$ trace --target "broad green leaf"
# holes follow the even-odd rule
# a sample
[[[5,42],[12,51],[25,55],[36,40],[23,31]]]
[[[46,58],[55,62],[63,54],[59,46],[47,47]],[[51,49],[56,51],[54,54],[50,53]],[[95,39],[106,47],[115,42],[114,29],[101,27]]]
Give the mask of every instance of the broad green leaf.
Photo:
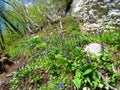
[[[77,88],[78,90],[81,86],[81,82],[82,80],[78,78],[74,78],[76,79],[72,80],[75,85]]]
[[[86,70],[83,74],[84,75],[86,75],[92,72],[94,70],[90,68]]]
[[[59,55],[55,55],[55,58],[59,60],[63,60],[64,58],[63,59],[62,55],[58,54]]]
[[[88,77],[86,78],[87,82],[91,83],[90,82],[90,78]]]
[[[92,76],[95,81],[99,82],[99,77],[98,79],[96,75],[94,75]]]
[[[81,77],[81,72],[77,70],[75,76],[79,78]]]
[[[101,88],[103,88],[104,85],[100,83],[99,86]]]

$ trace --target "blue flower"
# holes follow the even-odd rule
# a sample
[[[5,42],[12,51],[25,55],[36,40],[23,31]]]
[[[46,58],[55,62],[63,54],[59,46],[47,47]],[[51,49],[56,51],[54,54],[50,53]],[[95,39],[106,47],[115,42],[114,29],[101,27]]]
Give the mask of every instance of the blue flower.
[[[55,85],[54,90],[58,90],[58,86],[56,86]]]
[[[66,53],[66,57],[67,57],[71,54],[70,53],[68,50]]]
[[[10,75],[10,81],[12,79],[14,75],[12,75],[11,77]]]
[[[90,63],[90,59],[87,55],[86,60],[87,61],[85,62]]]
[[[24,68],[26,65],[26,63],[24,63],[23,66]]]
[[[102,43],[101,48],[103,52],[104,50],[104,45]]]
[[[21,66],[17,68],[17,71],[19,71],[22,67]]]
[[[5,82],[4,82],[0,85],[5,86],[8,84]]]
[[[59,85],[61,89],[64,89],[64,85],[61,81]]]
[[[64,40],[62,40],[62,45],[64,45]]]
[[[62,33],[59,33],[58,38],[62,38],[63,34],[62,36]]]
[[[42,53],[41,53],[39,54],[41,58],[44,54]]]
[[[63,46],[62,48],[62,52],[64,52],[65,48]]]
[[[59,42],[54,42],[54,46],[55,44],[57,47],[58,43]]]

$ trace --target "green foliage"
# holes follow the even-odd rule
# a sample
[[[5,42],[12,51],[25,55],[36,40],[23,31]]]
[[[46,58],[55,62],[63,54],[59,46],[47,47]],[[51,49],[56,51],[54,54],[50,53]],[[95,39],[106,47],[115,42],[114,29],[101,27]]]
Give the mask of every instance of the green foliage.
[[[4,23],[6,27],[5,28],[6,34],[10,34],[9,35],[7,38],[11,38],[9,36],[11,36],[11,35],[14,36],[14,33],[21,32],[23,33],[18,33],[20,36],[20,34],[22,35],[26,35],[28,33],[34,33],[39,31],[37,30],[35,25],[38,25],[36,26],[40,28],[42,27],[47,23],[46,14],[46,9],[47,5],[45,3],[47,2],[42,0],[37,0],[33,3],[35,4],[29,5],[28,6],[26,5],[25,4],[24,0],[18,1],[14,0],[9,2],[8,0],[3,1],[5,2],[9,5],[10,9],[4,9],[4,13],[3,14],[2,8],[5,8],[1,6],[1,10],[0,10],[2,13],[0,15],[3,20],[3,24]],[[21,38],[19,37],[12,37],[12,39],[16,40],[16,38]],[[12,40],[11,41],[12,43]],[[6,43],[5,44],[6,46]]]
[[[114,42],[112,40],[108,42],[108,39],[104,39],[108,36],[104,34],[110,34],[106,32],[104,33],[103,33],[101,38],[97,33],[97,35],[93,35],[85,36],[76,35],[68,37],[62,37],[56,36],[49,39],[40,38],[40,37],[32,39],[29,39],[22,42],[20,42],[18,49],[25,47],[23,52],[25,55],[29,55],[30,59],[28,64],[25,67],[18,71],[11,81],[11,87],[12,89],[16,87],[21,81],[19,80],[22,80],[26,78],[30,78],[29,81],[31,83],[35,83],[40,90],[48,89],[52,89],[56,88],[60,89],[59,83],[62,81],[64,84],[64,89],[67,88],[71,88],[71,90],[73,85],[74,87],[74,84],[77,89],[83,89],[83,87],[87,87],[90,89],[102,88],[103,89],[108,89],[110,88],[106,85],[106,81],[110,86],[115,87],[119,79],[118,74],[114,72],[114,67],[113,69],[112,64],[117,63],[112,56],[112,51],[111,52],[106,52],[106,50],[103,51],[101,56],[99,57],[88,57],[86,53],[83,52],[83,48],[85,44],[87,44],[91,42],[100,42],[98,43],[104,42],[104,44],[108,44],[108,45],[112,44],[110,42]],[[47,87],[43,84],[41,82],[44,78],[42,75],[37,73],[43,70],[45,74],[46,72],[49,78],[49,82]],[[113,43],[112,46],[117,47],[119,43]],[[103,77],[109,78],[110,79],[104,80],[101,75],[102,73]],[[116,36],[112,36],[113,39],[117,41]],[[117,34],[117,32],[114,32],[113,35]],[[22,87],[26,87],[24,85],[24,83]],[[118,49],[116,48],[115,48],[116,51]],[[110,50],[114,50],[115,49],[110,49]],[[32,87],[31,84],[30,87]]]
[[[49,6],[50,5],[51,5],[55,8],[52,8],[52,10],[58,13],[61,12],[62,13],[64,9],[65,9],[68,2],[67,0],[50,0]]]
[[[40,71],[37,70],[40,69],[40,64],[41,64],[40,62],[31,62],[25,66],[25,68],[24,67],[19,67],[18,70],[20,69],[20,71],[18,71],[16,75],[17,77],[14,78],[11,81],[12,84],[13,84],[13,87],[12,86],[10,90],[13,90],[17,86],[18,83],[22,83],[20,82],[22,80],[23,82],[24,78],[27,78],[28,77],[30,78],[30,81],[29,81],[30,83],[39,83],[40,84],[41,83],[41,79],[42,77],[40,76]],[[26,63],[25,63],[26,64]],[[24,69],[23,68],[24,68]],[[19,81],[20,80],[20,81]],[[16,85],[16,86],[15,86]]]
[[[81,33],[79,26],[79,21],[74,19],[72,16],[67,16],[63,18],[63,28],[66,29],[67,33],[71,36],[75,35],[76,34],[80,35]]]
[[[63,29],[67,31],[66,32],[65,35],[58,36],[58,32],[59,22],[53,24],[45,27],[45,33],[41,32],[42,36],[30,38],[26,40],[21,40],[17,41],[20,37],[17,33],[13,34],[11,31],[7,31],[10,33],[5,35],[4,34],[6,49],[11,57],[25,56],[28,60],[23,66],[18,68],[18,70],[11,80],[11,90],[27,87],[32,90],[34,89],[45,90],[49,90],[58,89],[62,90],[67,89],[67,88],[71,90],[76,87],[76,89],[83,89],[83,87],[87,87],[92,90],[93,89],[110,89],[110,87],[106,84],[108,84],[113,87],[115,87],[119,80],[120,76],[120,74],[115,72],[115,69],[120,66],[118,65],[120,64],[119,60],[120,58],[115,58],[120,55],[118,55],[120,46],[120,33],[119,31],[109,32],[110,31],[105,32],[97,33],[93,35],[89,34],[90,35],[84,35],[82,31],[80,30],[79,25],[79,21],[74,19],[72,16],[68,16],[61,18]],[[20,28],[22,32],[27,32],[30,30],[26,28],[27,23],[28,25],[29,23],[30,28],[34,33],[35,29],[35,26],[33,25],[37,24],[38,26],[42,26],[46,25],[47,19],[46,20],[47,11],[46,13],[47,7],[45,4],[41,4],[41,0],[37,0],[32,6],[26,6],[21,2],[13,2],[9,4],[13,7],[13,10],[7,10],[6,12],[7,18],[12,24],[16,26],[18,22],[20,24]],[[92,42],[96,42],[105,45],[105,47],[102,47],[103,51],[101,56],[97,57],[88,56],[83,50],[84,46]],[[60,1],[51,0],[51,1],[50,5],[54,5],[59,7],[52,11],[57,11],[57,13],[65,8],[65,4],[66,4],[68,0],[66,0],[66,3],[61,3],[65,1],[64,0]],[[12,27],[8,28],[8,26],[6,30],[10,30],[14,31]],[[27,82],[28,86],[25,86]],[[49,34],[52,32],[54,34]]]

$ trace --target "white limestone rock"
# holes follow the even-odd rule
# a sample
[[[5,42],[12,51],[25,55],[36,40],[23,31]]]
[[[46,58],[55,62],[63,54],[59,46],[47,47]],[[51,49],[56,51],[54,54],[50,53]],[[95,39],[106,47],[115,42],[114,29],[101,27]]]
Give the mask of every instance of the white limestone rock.
[[[97,43],[91,43],[87,45],[84,49],[84,51],[92,54],[93,55],[100,56],[101,54],[102,49],[102,45]]]
[[[93,24],[89,23],[83,23],[85,24],[81,25],[81,30],[89,32],[98,32],[98,31],[103,29],[102,25],[99,23],[100,24],[92,23]]]
[[[73,0],[73,2],[71,6],[71,14],[75,17],[79,18],[85,25],[84,25],[82,26],[84,27],[80,26],[81,30],[90,31],[90,30],[94,30],[98,29],[96,30],[101,31],[101,29],[103,30],[107,29],[104,27],[109,24],[108,23],[111,21],[114,21],[115,22],[115,26],[114,24],[111,26],[114,26],[118,28],[118,30],[120,29],[119,25],[120,25],[120,0]],[[87,24],[89,24],[90,22],[90,25],[86,25]],[[101,26],[102,24],[102,28]]]
[[[39,37],[39,35],[34,36],[34,34],[31,39],[35,39]]]
[[[83,90],[91,90],[87,87],[83,87]]]

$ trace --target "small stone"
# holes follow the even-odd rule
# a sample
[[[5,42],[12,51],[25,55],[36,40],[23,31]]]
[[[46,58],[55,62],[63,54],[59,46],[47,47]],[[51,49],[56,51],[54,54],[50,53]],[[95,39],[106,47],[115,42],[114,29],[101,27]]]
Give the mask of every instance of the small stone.
[[[9,77],[13,76],[13,74],[9,73],[11,74],[7,74],[6,76]]]
[[[88,87],[83,87],[83,90],[89,90]]]
[[[2,62],[3,62],[9,58],[5,57],[2,57],[0,60]]]
[[[35,36],[31,39],[35,39],[39,37],[39,35]]]

